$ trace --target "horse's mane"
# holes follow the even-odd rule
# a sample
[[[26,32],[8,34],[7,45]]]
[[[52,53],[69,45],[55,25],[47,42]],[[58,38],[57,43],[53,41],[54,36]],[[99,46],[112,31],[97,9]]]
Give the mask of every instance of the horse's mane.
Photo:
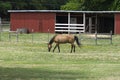
[[[52,44],[54,42],[54,38],[58,35],[54,35],[56,36],[53,36],[49,42],[49,44]]]

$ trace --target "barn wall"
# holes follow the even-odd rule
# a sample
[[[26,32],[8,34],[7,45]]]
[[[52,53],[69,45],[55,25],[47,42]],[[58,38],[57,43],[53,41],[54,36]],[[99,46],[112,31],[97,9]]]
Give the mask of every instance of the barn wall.
[[[10,15],[11,19],[10,17],[11,29],[13,31],[17,30],[16,29],[21,27],[24,26],[24,16],[22,14],[20,15],[17,13],[11,13]],[[20,23],[20,24],[19,25],[19,23]]]
[[[115,14],[115,34],[120,34],[120,14]]]
[[[34,31],[35,32],[48,32],[48,28],[50,28],[50,32],[53,33],[54,33],[55,21],[55,13],[11,13],[11,21],[10,19],[11,23],[11,30],[14,31],[15,31],[19,28],[25,28],[29,29],[30,33],[33,29]]]
[[[47,32],[48,32],[48,28],[52,34],[53,33],[55,32],[55,22],[56,24],[55,19],[55,13],[40,13],[40,15],[42,19],[41,20],[43,21],[39,22],[43,25],[41,25],[42,27],[41,26],[42,30],[42,31]]]

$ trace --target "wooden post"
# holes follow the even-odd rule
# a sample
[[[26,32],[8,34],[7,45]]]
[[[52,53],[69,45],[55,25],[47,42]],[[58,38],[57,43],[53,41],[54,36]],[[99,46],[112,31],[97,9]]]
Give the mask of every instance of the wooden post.
[[[13,36],[17,37],[16,38],[17,43],[19,40],[19,36],[17,31],[9,31],[9,41],[11,41],[11,37]]]
[[[9,30],[9,41],[11,41],[11,34]]]
[[[89,17],[89,33],[92,33],[92,17]]]
[[[32,44],[34,39],[33,35],[34,29],[32,29]]]
[[[80,30],[79,33],[79,39],[81,44],[81,39],[82,39]]]
[[[2,31],[2,27],[0,22],[0,40],[1,42]]]
[[[50,31],[48,27],[48,43],[49,41],[49,35]]]
[[[0,42],[2,39],[1,40],[2,33],[0,29],[0,31]]]
[[[83,31],[85,34],[85,27],[86,19],[86,15],[87,14],[83,13],[83,23],[84,31]]]
[[[0,18],[0,42],[1,40],[2,28],[1,17]]]
[[[97,30],[98,21],[97,18],[98,20],[97,15],[96,13],[95,24],[95,33]]]
[[[70,21],[71,17],[70,19],[70,13],[68,13],[68,34],[70,34]]]
[[[19,40],[18,31],[17,33],[16,31],[16,35],[17,43]]]
[[[110,39],[112,45],[112,29],[110,32]]]
[[[97,30],[95,33],[95,42],[97,46]]]

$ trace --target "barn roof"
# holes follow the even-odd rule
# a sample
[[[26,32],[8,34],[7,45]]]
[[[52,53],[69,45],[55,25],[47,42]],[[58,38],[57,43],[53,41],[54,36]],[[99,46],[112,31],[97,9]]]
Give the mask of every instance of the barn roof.
[[[8,12],[12,13],[12,12],[16,13],[14,12],[22,12],[20,13],[25,12],[48,12],[61,13],[120,13],[120,11],[80,11],[66,10],[8,10]]]

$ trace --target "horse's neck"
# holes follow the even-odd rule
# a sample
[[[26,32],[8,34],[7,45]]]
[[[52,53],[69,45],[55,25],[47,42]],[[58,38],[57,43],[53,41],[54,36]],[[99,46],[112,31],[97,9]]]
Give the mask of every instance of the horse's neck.
[[[54,41],[54,37],[55,38],[54,36],[49,42],[50,45],[52,45]]]
[[[52,42],[50,43],[48,44],[51,45],[54,43]]]

